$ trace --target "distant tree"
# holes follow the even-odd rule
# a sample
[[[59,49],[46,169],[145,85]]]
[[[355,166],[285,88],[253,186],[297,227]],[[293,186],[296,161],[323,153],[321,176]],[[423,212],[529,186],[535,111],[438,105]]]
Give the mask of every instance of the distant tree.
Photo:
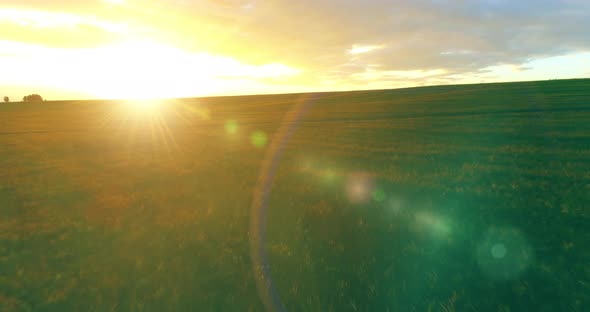
[[[38,94],[30,94],[32,95],[28,95],[24,97],[23,96],[23,101],[26,102],[42,102],[43,100],[43,98]]]
[[[9,97],[8,96],[4,96],[4,101],[5,103],[9,103],[10,101]]]

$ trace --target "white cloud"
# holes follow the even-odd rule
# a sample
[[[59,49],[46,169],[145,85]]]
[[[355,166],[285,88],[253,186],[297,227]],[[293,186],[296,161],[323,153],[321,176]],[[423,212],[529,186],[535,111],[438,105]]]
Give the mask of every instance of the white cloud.
[[[354,55],[362,54],[366,53],[379,49],[383,48],[383,46],[377,45],[353,45],[348,51],[349,54]]]
[[[233,57],[211,55],[207,53],[189,53],[180,49],[149,41],[131,41],[95,48],[75,49],[55,48],[4,41],[0,41],[0,50],[3,54],[0,58],[0,66],[5,74],[0,76],[0,85],[19,85],[40,86],[76,90],[100,97],[114,98],[125,97],[179,97],[240,92],[249,93],[248,87],[259,89],[263,79],[291,77],[298,74],[300,70],[278,63],[270,63],[259,65],[243,63]]]
[[[83,25],[99,28],[107,32],[120,33],[124,33],[129,31],[128,25],[121,23],[117,23],[103,20],[95,16],[72,14],[61,12],[52,12],[26,9],[6,8],[0,8],[0,22],[6,22],[18,24],[25,27],[42,28],[52,28],[57,27],[74,28]]]

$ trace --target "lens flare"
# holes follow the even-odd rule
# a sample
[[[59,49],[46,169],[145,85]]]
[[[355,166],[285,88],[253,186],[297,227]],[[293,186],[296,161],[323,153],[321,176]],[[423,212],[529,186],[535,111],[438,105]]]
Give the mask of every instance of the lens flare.
[[[374,182],[372,177],[369,173],[363,172],[354,172],[349,175],[346,182],[346,193],[348,200],[352,203],[365,203],[369,201],[371,197],[374,190]]]
[[[443,237],[448,237],[451,231],[451,227],[447,219],[441,216],[431,212],[427,211],[422,211],[415,214],[415,224],[419,230],[430,233],[436,237],[445,238]]]
[[[491,251],[492,256],[497,259],[504,258],[504,257],[506,254],[506,248],[504,244],[500,243],[499,243],[492,246]]]
[[[504,280],[512,280],[516,279],[524,273],[530,266],[534,257],[533,250],[521,232],[515,228],[507,227],[490,227],[487,231],[477,247],[476,256],[477,254],[477,261],[484,275],[490,279],[499,281]]]
[[[269,261],[265,246],[266,226],[266,212],[268,199],[276,170],[284,147],[295,130],[298,122],[305,112],[315,99],[315,95],[306,95],[286,114],[280,127],[274,135],[272,142],[264,157],[257,182],[253,193],[252,206],[249,231],[250,255],[258,292],[266,311],[275,311],[279,312],[286,311],[271,277]]]
[[[375,189],[372,195],[373,200],[377,202],[382,202],[384,201],[386,196],[385,197],[385,192],[381,189],[377,188],[379,189]]]
[[[265,132],[258,130],[253,133],[252,134],[250,140],[251,138],[251,143],[256,147],[261,148],[265,146],[267,142],[267,136]]]
[[[225,126],[224,127],[227,134],[232,135],[236,134],[238,129],[238,125],[236,121],[234,120],[228,120],[225,124]]]
[[[397,197],[392,197],[388,200],[387,204],[387,208],[396,216],[402,213],[404,203],[402,199]]]

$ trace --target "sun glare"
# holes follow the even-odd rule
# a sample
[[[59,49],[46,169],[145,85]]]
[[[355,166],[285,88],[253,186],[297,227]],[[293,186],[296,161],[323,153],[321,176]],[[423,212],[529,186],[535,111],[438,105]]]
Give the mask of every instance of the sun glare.
[[[100,29],[109,39],[104,41],[97,37],[97,44],[72,47],[64,47],[34,43],[0,40],[0,68],[11,75],[0,76],[0,85],[24,85],[33,87],[40,86],[60,92],[70,92],[94,98],[111,99],[164,99],[226,94],[262,93],[269,85],[265,82],[276,78],[282,80],[300,74],[301,70],[276,62],[252,64],[245,63],[236,55],[216,55],[203,50],[187,50],[147,33],[128,22],[106,20],[102,17],[70,13],[50,12],[28,9],[0,8],[0,23],[23,28],[29,31],[54,33],[57,29],[69,33],[81,34],[89,29]],[[106,4],[126,4],[125,0],[103,0]],[[21,68],[36,68],[36,75],[32,76]]]
[[[134,99],[125,101],[125,106],[129,113],[140,116],[143,115],[151,116],[159,113],[160,109],[163,104],[163,100],[151,99]]]
[[[154,41],[130,40],[96,50],[96,57],[110,63],[108,67],[117,69],[114,73],[104,69],[104,64],[98,64],[99,68],[94,71],[105,75],[96,77],[100,82],[89,82],[98,93],[99,97],[134,99],[152,99],[178,97],[188,97],[196,94],[205,95],[218,93],[232,85],[236,87],[245,86],[250,79],[281,77],[296,75],[299,71],[281,64],[271,63],[257,66],[241,63],[234,58],[211,55],[207,53],[190,53],[181,49]]]
[[[265,84],[261,80],[289,77],[299,74],[299,70],[280,63],[271,62],[260,64],[243,63],[237,56],[215,55],[202,50],[194,51],[177,47],[172,43],[146,33],[129,22],[114,21],[95,16],[70,13],[14,8],[0,8],[0,24],[21,28],[29,32],[47,32],[51,34],[61,29],[68,34],[81,34],[89,29],[98,29],[110,39],[104,41],[97,37],[97,44],[69,47],[0,40],[0,69],[11,74],[0,77],[0,85],[13,85],[42,86],[47,89],[84,94],[90,97],[108,99],[156,99],[190,97],[210,95],[253,92]],[[110,4],[125,4],[125,0],[102,0]],[[37,74],[32,76],[21,68],[35,68]]]
[[[245,88],[252,79],[290,76],[297,74],[298,70],[279,64],[268,64],[257,66],[240,63],[235,59],[228,57],[216,56],[205,53],[190,53],[181,49],[158,42],[146,40],[130,40],[108,46],[87,51],[85,58],[95,61],[91,68],[85,67],[95,75],[86,75],[82,73],[76,77],[85,77],[84,85],[90,92],[101,98],[122,99],[155,99],[189,97],[197,95],[207,95],[219,93],[231,87],[238,89]],[[93,62],[83,62],[88,65]]]

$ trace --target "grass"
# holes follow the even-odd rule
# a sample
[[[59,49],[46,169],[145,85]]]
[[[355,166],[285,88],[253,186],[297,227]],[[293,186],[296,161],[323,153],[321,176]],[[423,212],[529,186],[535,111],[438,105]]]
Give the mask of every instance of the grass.
[[[274,280],[288,311],[583,311],[590,303],[590,194],[590,80],[553,81],[432,87],[377,91],[167,100],[156,111],[131,111],[126,103],[111,100],[0,104],[0,311],[262,311],[249,258],[248,228],[253,190],[265,151],[284,114],[298,101],[314,101],[284,152],[269,199],[267,248]],[[373,188],[366,201],[351,201],[345,190],[358,171],[371,175]],[[505,248],[507,256],[497,259],[488,250]]]

